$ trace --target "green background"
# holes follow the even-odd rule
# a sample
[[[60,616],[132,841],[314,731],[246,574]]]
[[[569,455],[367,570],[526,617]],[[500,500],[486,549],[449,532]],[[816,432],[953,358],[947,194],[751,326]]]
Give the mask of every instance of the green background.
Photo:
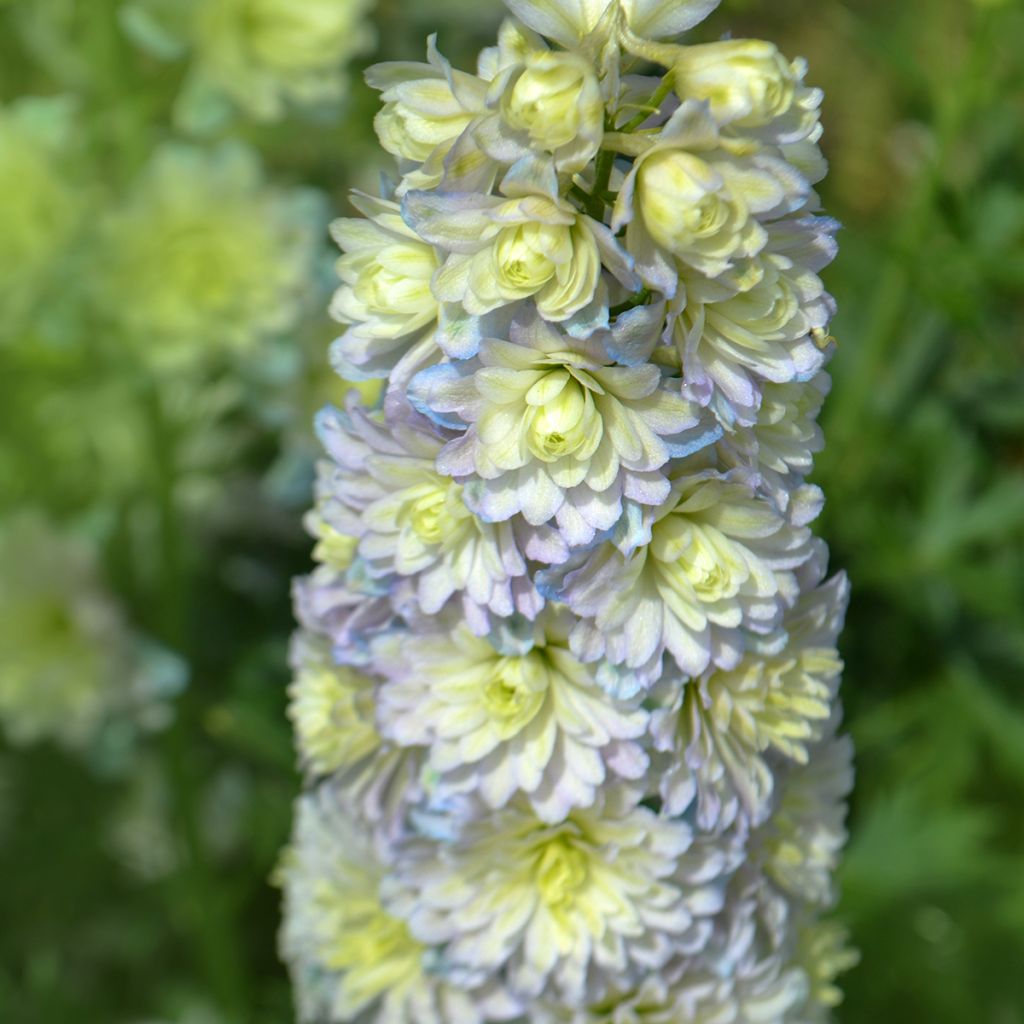
[[[1019,4],[958,0],[726,0],[698,37],[762,35],[810,61],[809,81],[825,87],[825,148],[833,169],[821,191],[828,210],[843,222],[841,256],[825,278],[840,303],[833,390],[822,419],[828,444],[814,476],[829,500],[820,528],[855,587],[843,648],[847,720],[856,740],[858,773],[839,911],[863,957],[846,977],[841,1022],[1024,1023],[1024,313],[1024,10]],[[49,742],[0,748],[0,1020],[14,1024],[268,1024],[292,1019],[287,981],[274,953],[279,894],[269,883],[298,785],[285,707],[290,576],[306,570],[310,543],[300,528],[311,479],[310,412],[341,389],[325,371],[330,260],[325,240],[322,281],[310,281],[306,316],[288,337],[258,341],[243,351],[202,353],[186,367],[152,369],[135,344],[119,356],[72,303],[54,330],[28,325],[0,344],[0,513],[26,508],[91,544],[132,629],[173,654],[189,678],[166,729],[109,730],[93,749],[71,752]],[[171,113],[188,61],[157,59],[134,46],[122,29],[116,0],[12,0],[0,5],[0,99],[72,93],[90,164],[111,195],[127,188],[157,144],[181,134]],[[357,78],[370,52],[354,60],[350,95],[341,109],[294,113],[267,127],[234,117],[212,136],[246,139],[279,186],[313,185],[341,212],[349,186],[371,186],[379,155],[371,128],[377,98]],[[377,59],[419,59],[426,33],[437,30],[442,51],[464,68],[491,39],[502,12],[497,2],[380,0]]]

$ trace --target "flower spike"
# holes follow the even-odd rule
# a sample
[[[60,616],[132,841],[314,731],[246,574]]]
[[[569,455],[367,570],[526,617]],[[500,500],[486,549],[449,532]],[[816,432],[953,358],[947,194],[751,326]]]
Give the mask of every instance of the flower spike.
[[[651,1024],[826,1021],[840,996],[833,978],[856,959],[829,918],[852,773],[850,741],[840,731],[838,638],[849,594],[844,574],[826,578],[827,550],[811,529],[824,497],[807,479],[823,440],[816,419],[829,389],[831,299],[818,275],[835,255],[835,223],[819,214],[821,92],[805,84],[807,67],[763,41],[679,42],[717,0],[507,0],[512,13],[473,73],[453,69],[430,39],[426,63],[378,64],[367,75],[384,102],[375,123],[382,146],[399,159],[400,178],[378,198],[356,194],[358,217],[336,223],[341,283],[331,310],[344,327],[331,356],[348,379],[387,378],[380,406],[323,410],[318,422],[325,451],[309,526],[318,540],[315,572],[297,584],[291,715],[308,784],[280,875],[286,899],[282,949],[294,976],[300,1019],[311,1024]]]

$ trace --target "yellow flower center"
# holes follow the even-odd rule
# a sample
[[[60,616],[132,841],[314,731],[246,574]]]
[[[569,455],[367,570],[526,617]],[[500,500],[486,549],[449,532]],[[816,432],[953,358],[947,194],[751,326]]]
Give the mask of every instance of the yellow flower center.
[[[542,901],[551,909],[567,909],[572,903],[589,878],[589,857],[565,836],[560,836],[546,843],[540,853],[536,867],[537,884]]]
[[[411,513],[411,520],[412,526],[417,535],[426,543],[436,544],[444,537],[445,505],[445,495],[441,492],[435,492],[420,499],[414,503]]]
[[[422,542],[429,545],[441,544],[459,528],[460,523],[471,515],[462,501],[462,486],[445,483],[435,486],[426,484],[413,490],[409,497],[405,512],[408,525]]]
[[[508,738],[517,733],[536,716],[544,702],[549,685],[549,672],[542,655],[533,652],[523,657],[503,657],[496,663],[493,673],[484,688],[483,697],[485,708],[492,721],[504,738]]]
[[[587,83],[585,66],[569,55],[545,52],[531,55],[528,66],[519,77],[503,105],[503,114],[509,124],[528,133],[533,143],[551,152],[573,141],[579,133],[585,112],[580,109],[580,101]]]
[[[749,576],[749,570],[737,551],[734,542],[714,528],[687,514],[675,513],[658,522],[654,528],[651,547],[652,554],[662,565],[670,580],[677,579],[676,586],[687,583],[701,602],[710,604],[735,597]]]
[[[555,273],[555,267],[551,257],[564,242],[569,230],[564,227],[533,222],[503,229],[499,235],[494,249],[499,279],[509,287],[528,293],[533,293],[545,285]]]
[[[553,462],[568,455],[577,453],[591,442],[590,430],[594,429],[595,411],[580,383],[565,370],[560,370],[546,376],[530,393],[544,398],[548,393],[553,396],[535,407],[527,436],[527,443],[533,456],[546,462]],[[547,389],[541,392],[540,385]]]
[[[638,195],[645,223],[653,238],[662,246],[673,251],[683,251],[696,240],[713,238],[729,227],[733,212],[728,197],[722,191],[722,182],[712,167],[698,157],[682,151],[665,150],[654,154],[641,167],[638,178]]]

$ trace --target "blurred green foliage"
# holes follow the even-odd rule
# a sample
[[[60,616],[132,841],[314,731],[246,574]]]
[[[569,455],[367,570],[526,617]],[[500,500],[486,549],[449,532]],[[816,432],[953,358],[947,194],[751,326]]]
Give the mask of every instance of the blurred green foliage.
[[[116,606],[122,643],[188,679],[170,714],[111,714],[89,743],[53,739],[30,745],[8,724],[0,751],[0,1020],[14,1024],[267,1024],[291,1019],[289,988],[274,951],[278,896],[267,881],[287,832],[296,780],[285,708],[288,579],[308,563],[300,519],[310,483],[310,412],[343,388],[325,369],[331,258],[322,222],[351,186],[370,184],[381,159],[371,130],[376,98],[358,81],[357,67],[376,58],[418,58],[428,31],[464,66],[494,33],[498,2],[378,0],[338,98],[335,85],[269,119],[232,104],[200,109],[194,89],[181,101],[200,59],[172,4],[143,0],[5,0],[0,14],[0,532],[31,516],[94,560],[96,579],[52,588]],[[1024,563],[1024,61],[1024,6],[1012,0],[774,0],[727,0],[700,35],[763,35],[810,59],[812,81],[826,88],[827,209],[845,222],[840,259],[827,278],[840,303],[833,391],[823,418],[828,444],[816,477],[830,499],[821,527],[855,586],[844,644],[846,712],[859,752],[840,913],[862,951],[861,965],[846,976],[841,1022],[1024,1023]],[[241,249],[180,226],[200,187],[173,201],[150,201],[158,152],[213,153],[226,143],[244,149],[249,186],[213,182],[211,195],[254,203],[238,222],[288,210],[294,237],[248,238]],[[183,277],[181,311],[138,266],[190,267],[202,252],[212,272],[267,245],[259,273],[285,252],[278,313],[220,303],[218,289],[251,288],[239,275]],[[12,665],[20,642],[73,653],[85,620],[42,610],[29,631],[6,630],[0,655]],[[173,340],[180,313],[189,339],[197,289],[208,295],[210,334],[197,345]],[[120,231],[137,237],[113,284],[105,275]],[[4,602],[31,573],[19,559],[19,577],[0,569]]]

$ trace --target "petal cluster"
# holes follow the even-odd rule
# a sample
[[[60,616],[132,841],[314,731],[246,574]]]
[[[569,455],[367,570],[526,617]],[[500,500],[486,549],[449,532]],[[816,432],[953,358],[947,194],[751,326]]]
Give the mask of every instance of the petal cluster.
[[[225,143],[208,149],[179,143],[168,143],[157,149],[123,204],[105,214],[100,225],[100,238],[91,284],[97,304],[107,311],[111,329],[147,339],[154,359],[179,362],[205,349],[239,349],[292,328],[302,312],[318,253],[317,221],[324,209],[317,194],[300,190],[285,192],[267,186],[255,153],[239,144]]]
[[[79,752],[99,745],[108,729],[156,731],[172,720],[169,701],[187,681],[184,665],[168,651],[141,639],[131,628],[126,613],[103,584],[95,548],[82,537],[53,525],[36,511],[25,509],[8,517],[0,528],[0,729],[9,742],[19,747],[47,740]]]
[[[291,714],[309,784],[280,874],[287,898],[282,948],[294,974],[302,1020],[437,1024],[543,1021],[547,1024],[785,1023],[826,1020],[839,997],[834,977],[853,962],[841,929],[827,919],[852,775],[849,741],[840,734],[838,638],[849,594],[845,576],[827,577],[827,550],[811,529],[824,497],[807,479],[823,440],[816,419],[827,392],[833,304],[818,275],[835,254],[835,223],[819,214],[821,92],[805,84],[806,67],[757,39],[690,45],[677,40],[715,7],[714,0],[509,0],[512,15],[472,72],[453,69],[430,39],[426,62],[376,65],[366,77],[383,98],[376,131],[400,169],[376,197],[355,195],[359,218],[340,220],[335,367],[352,378],[386,378],[380,403],[323,409],[317,423],[325,451],[308,526],[317,539],[315,571],[297,583]]]
[[[212,131],[236,112],[262,122],[278,120],[293,107],[336,103],[348,92],[345,63],[371,46],[375,35],[368,21],[369,0],[304,0],[300,3],[280,0],[128,0],[122,15],[123,25],[136,42],[161,60],[189,55],[190,61],[176,115],[183,126],[195,131]]]

